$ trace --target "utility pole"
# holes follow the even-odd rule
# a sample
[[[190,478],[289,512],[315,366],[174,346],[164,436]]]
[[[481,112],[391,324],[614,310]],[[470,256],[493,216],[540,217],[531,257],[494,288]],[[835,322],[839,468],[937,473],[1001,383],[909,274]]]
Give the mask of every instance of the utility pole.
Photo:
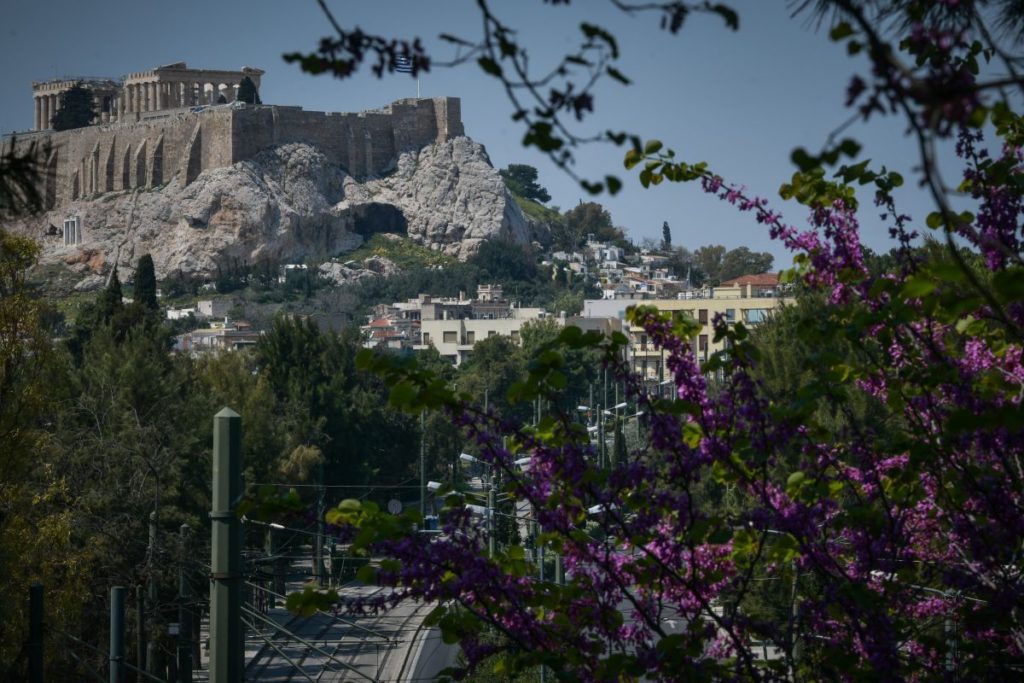
[[[43,602],[44,596],[42,583],[35,582],[30,587],[30,597],[29,648],[29,683],[43,683],[44,643],[43,630]]]
[[[425,495],[426,491],[425,486],[426,479],[425,478],[425,410],[421,409],[420,422],[420,464],[420,513],[421,519],[425,519]]]
[[[494,522],[496,495],[494,476],[492,471],[491,478],[490,487],[488,491],[488,507],[487,511],[488,519],[488,544],[489,558],[493,559],[495,555],[495,536],[496,526]]]
[[[315,573],[318,585],[323,588],[325,571],[324,554],[325,518],[325,504],[324,471],[323,462],[321,461],[318,466],[317,513],[317,531],[315,539]]]
[[[192,671],[193,667],[191,655],[192,625],[192,617],[189,606],[190,594],[186,565],[189,555],[188,550],[190,529],[187,524],[181,524],[180,531],[181,549],[182,553],[179,566],[179,625],[177,651],[178,683],[192,683]]]
[[[109,683],[124,683],[124,642],[125,588],[121,586],[113,586],[110,593],[110,630],[109,665]]]
[[[608,405],[608,399],[607,376],[607,367],[603,367],[603,384],[602,405]]]
[[[149,523],[148,569],[147,586],[148,590],[147,601],[147,612],[152,613],[158,605],[157,583],[155,577],[155,557],[157,550],[157,511],[150,512]],[[141,670],[152,673],[157,667],[156,659],[157,655],[156,641],[152,637],[147,640],[145,654],[145,664],[139,666]],[[144,679],[142,671],[138,673],[138,683],[143,683]]]
[[[241,417],[230,408],[224,407],[214,418],[213,441],[213,488],[211,517],[212,535],[210,613],[210,683],[241,683],[243,679],[244,643],[241,619],[242,580],[241,525],[234,511],[242,496],[241,453]]]

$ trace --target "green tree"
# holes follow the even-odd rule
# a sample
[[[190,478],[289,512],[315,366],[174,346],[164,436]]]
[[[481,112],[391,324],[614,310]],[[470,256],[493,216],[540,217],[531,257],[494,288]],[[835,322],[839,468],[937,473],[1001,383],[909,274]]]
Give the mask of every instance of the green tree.
[[[240,82],[236,99],[243,102],[256,105],[262,104],[256,85],[249,76],[244,76]]]
[[[157,299],[157,285],[153,260],[149,253],[141,256],[137,263],[134,286],[134,300],[147,311],[156,311],[160,308]]]
[[[541,203],[546,203],[552,198],[546,189],[538,184],[538,172],[535,167],[522,164],[512,164],[499,172],[507,187],[512,193],[521,197]]]
[[[773,266],[774,258],[769,252],[753,252],[748,247],[742,246],[735,249],[729,250],[723,257],[719,268],[718,277],[719,281],[726,281],[744,275],[750,275],[768,272]]]
[[[565,226],[558,226],[558,233],[553,235],[553,241],[557,247],[568,250],[574,250],[580,247],[590,234],[598,241],[614,242],[625,238],[622,230],[614,226],[611,215],[601,204],[594,202],[580,202],[577,206],[565,212]]]
[[[94,96],[92,90],[85,87],[80,82],[60,94],[61,103],[60,108],[51,119],[51,124],[54,130],[59,131],[74,129],[84,127],[90,124],[97,117],[94,108]]]
[[[108,323],[120,312],[123,307],[123,294],[121,285],[116,266],[115,266],[106,287],[97,301],[97,309],[99,320],[103,323]]]
[[[662,232],[663,237],[662,240],[662,248],[666,250],[670,250],[672,245],[672,241],[671,230],[669,225],[666,220],[664,223],[663,221]]]
[[[713,284],[717,284],[720,280],[721,264],[727,250],[723,245],[708,245],[700,247],[694,251],[693,256],[694,262],[706,276],[707,280]]]
[[[500,414],[507,416],[518,415],[524,418],[528,413],[529,407],[513,406],[508,402],[507,393],[512,384],[521,380],[525,373],[525,363],[514,342],[508,336],[496,335],[477,341],[474,345],[470,357],[461,365],[457,380],[459,390],[467,392],[475,402],[483,406],[485,402]]]
[[[62,360],[41,323],[45,304],[34,297],[26,282],[26,272],[35,264],[40,249],[32,240],[0,230],[0,451],[3,455],[3,465],[0,469],[0,575],[11,598],[0,603],[0,680],[27,680],[23,646],[27,637],[27,590],[32,581],[43,581],[47,588],[45,618],[49,624],[75,622],[88,595],[88,580],[81,570],[82,554],[69,546],[68,538],[78,513],[60,504],[59,495],[65,485],[59,472],[46,466],[54,445],[46,427],[57,410],[66,381]],[[48,676],[68,678],[55,660],[46,663]],[[46,648],[57,648],[53,634],[48,635]]]

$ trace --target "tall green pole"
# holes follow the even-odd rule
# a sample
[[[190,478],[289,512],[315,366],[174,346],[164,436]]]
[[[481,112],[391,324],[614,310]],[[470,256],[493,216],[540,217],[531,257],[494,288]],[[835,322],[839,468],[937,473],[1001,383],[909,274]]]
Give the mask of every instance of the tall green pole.
[[[241,457],[241,417],[229,408],[225,407],[214,417],[213,440],[213,481],[211,521],[212,533],[210,613],[210,683],[241,683],[243,679],[244,643],[240,611],[242,594],[241,589],[242,577],[241,528],[235,509],[242,496]]]
[[[30,585],[30,613],[29,636],[29,683],[43,683],[44,644],[43,639],[43,585],[37,582]]]
[[[177,656],[178,678],[178,683],[192,683],[192,671],[193,667],[191,653],[192,629],[192,617],[189,605],[190,593],[187,570],[188,550],[190,529],[187,523],[180,526],[180,534],[182,555],[179,567],[179,624]]]
[[[110,593],[110,630],[109,665],[109,683],[124,683],[124,629],[125,607],[125,588],[121,586],[113,586]]]

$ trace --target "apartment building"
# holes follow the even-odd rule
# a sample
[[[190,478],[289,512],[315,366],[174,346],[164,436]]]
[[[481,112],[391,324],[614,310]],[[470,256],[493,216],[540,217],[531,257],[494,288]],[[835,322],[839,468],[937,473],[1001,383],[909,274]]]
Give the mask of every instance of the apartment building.
[[[625,322],[626,309],[631,306],[642,305],[652,306],[662,311],[679,311],[696,321],[703,327],[693,342],[698,360],[704,362],[713,354],[724,349],[723,342],[715,343],[712,322],[718,314],[731,324],[741,321],[747,326],[755,326],[768,318],[772,311],[785,305],[789,300],[781,293],[777,274],[753,276],[757,280],[687,292],[688,298],[639,300],[627,298],[585,300],[583,318],[613,317],[623,321],[630,339],[629,353],[634,371],[650,380],[663,379],[665,357],[663,352],[656,349],[643,329]]]

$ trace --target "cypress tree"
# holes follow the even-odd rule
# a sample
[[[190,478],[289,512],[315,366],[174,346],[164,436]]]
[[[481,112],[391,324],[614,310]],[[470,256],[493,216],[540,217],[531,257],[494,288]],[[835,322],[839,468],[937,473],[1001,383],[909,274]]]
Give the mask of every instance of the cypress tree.
[[[151,255],[147,253],[141,256],[138,261],[135,276],[135,301],[145,309],[151,311],[155,311],[159,309],[156,293],[157,287],[154,264]]]
[[[123,297],[121,285],[118,275],[117,270],[115,266],[111,279],[98,301],[98,318],[103,323],[107,323],[121,310]]]

